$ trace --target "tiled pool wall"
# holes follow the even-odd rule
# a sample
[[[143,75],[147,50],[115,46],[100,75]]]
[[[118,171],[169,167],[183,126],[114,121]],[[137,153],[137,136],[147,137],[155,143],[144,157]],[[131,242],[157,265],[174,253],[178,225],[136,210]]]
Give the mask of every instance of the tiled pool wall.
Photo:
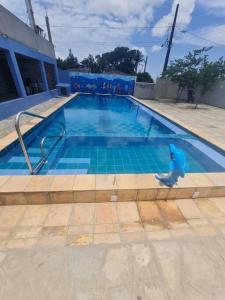
[[[179,180],[178,184],[172,188],[164,187],[155,179],[154,174],[117,174],[95,175],[58,175],[54,176],[50,175],[20,176],[0,176],[0,205],[62,203],[85,202],[125,201],[143,201],[162,199],[160,200],[173,199],[215,197],[225,197],[225,173],[189,173],[184,178]],[[165,115],[165,117],[183,127],[208,142],[213,143],[207,136],[182,123],[178,120]],[[11,143],[16,142],[17,136],[15,131],[4,138],[0,140],[0,149],[4,149],[6,146],[11,147]],[[49,116],[55,112],[78,94],[74,94],[52,108],[45,112],[44,116]],[[30,130],[35,130],[35,126],[41,121],[33,119],[31,125],[21,125],[22,133],[26,133]],[[152,110],[164,116],[159,110],[153,109]],[[132,97],[135,100],[143,104],[142,101]],[[215,147],[220,147],[220,144],[216,143]],[[225,151],[225,146],[221,149]]]

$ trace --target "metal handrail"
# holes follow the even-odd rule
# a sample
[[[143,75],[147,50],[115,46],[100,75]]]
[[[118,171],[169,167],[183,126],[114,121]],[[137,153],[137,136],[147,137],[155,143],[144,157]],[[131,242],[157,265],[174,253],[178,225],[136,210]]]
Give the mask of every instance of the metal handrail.
[[[43,137],[40,144],[40,148],[42,155],[43,159],[44,157],[46,160],[51,153],[55,146],[62,137],[65,136],[66,132],[66,129],[64,123],[63,123],[59,121],[54,121],[52,122],[57,123],[61,125],[62,127],[62,132],[58,135],[47,136]],[[58,138],[49,150],[47,154],[46,153],[44,150],[44,143],[46,140],[47,139],[51,139],[53,138]]]
[[[34,114],[26,111],[22,111],[17,114],[15,122],[15,126],[18,136],[19,141],[26,160],[26,162],[28,166],[30,174],[33,175],[37,173],[37,172],[40,168],[45,162],[48,157],[57,143],[65,134],[66,133],[65,126],[62,122],[57,121],[53,121],[58,123],[62,126],[63,130],[58,136],[45,136],[41,141],[40,147],[41,151],[42,157],[35,167],[36,168],[33,168],[27,151],[26,148],[20,128],[20,119],[22,115],[26,115],[39,118],[41,119],[45,119],[46,118],[40,115],[36,114]],[[55,138],[58,137],[56,141],[50,149],[48,153],[46,154],[44,150],[44,143],[47,138]]]

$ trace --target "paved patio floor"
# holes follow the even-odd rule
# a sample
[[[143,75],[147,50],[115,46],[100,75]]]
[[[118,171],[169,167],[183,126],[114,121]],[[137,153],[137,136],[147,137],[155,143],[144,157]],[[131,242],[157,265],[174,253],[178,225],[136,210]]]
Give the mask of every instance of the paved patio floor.
[[[167,115],[167,114],[173,117],[202,132],[211,138],[216,140],[220,143],[225,143],[225,109],[215,107],[203,104],[200,104],[197,109],[194,109],[195,105],[192,104],[182,103],[167,102],[165,103],[157,101],[147,100],[143,100],[143,102],[150,103],[153,108],[159,109]]]
[[[41,299],[110,300],[188,299],[205,300],[211,299],[220,300],[224,299],[225,289],[225,198],[193,199],[161,201],[106,203],[84,203],[49,205],[11,206],[0,207],[0,299],[9,300]]]

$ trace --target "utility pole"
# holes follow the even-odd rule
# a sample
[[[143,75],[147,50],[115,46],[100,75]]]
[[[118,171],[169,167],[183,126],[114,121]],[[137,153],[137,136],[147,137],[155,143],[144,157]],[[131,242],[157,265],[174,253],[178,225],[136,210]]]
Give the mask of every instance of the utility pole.
[[[46,11],[46,15],[45,18],[46,24],[48,35],[49,42],[52,43],[52,39],[50,27],[49,20],[47,13],[47,9]]]
[[[144,68],[144,74],[146,72],[146,68],[148,59],[148,56],[146,56]]]
[[[31,0],[25,0],[25,2],[27,10],[28,17],[29,19],[29,23],[32,28],[32,29],[36,31],[36,26],[35,22],[34,15],[32,7]]]
[[[174,18],[172,27],[171,31],[168,45],[167,50],[166,56],[163,69],[163,74],[166,71],[169,59],[171,49],[173,40],[174,32],[176,24],[177,17],[179,8],[179,4],[177,4]]]

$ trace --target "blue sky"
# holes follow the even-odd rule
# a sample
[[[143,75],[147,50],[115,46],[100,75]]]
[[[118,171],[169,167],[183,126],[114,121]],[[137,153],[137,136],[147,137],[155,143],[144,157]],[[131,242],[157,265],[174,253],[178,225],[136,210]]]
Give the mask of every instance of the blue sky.
[[[166,48],[160,46],[166,41],[173,18],[176,5],[179,1],[180,7],[173,47],[171,53],[171,60],[183,56],[190,50],[206,46],[214,46],[210,52],[210,56],[212,60],[224,55],[225,51],[225,0],[108,0],[32,0],[34,13],[37,24],[41,25],[45,30],[45,8],[47,8],[52,28],[53,41],[55,45],[56,55],[63,57],[67,56],[69,47],[80,60],[90,53],[94,55],[112,50],[115,46],[127,46],[131,48],[138,48],[143,51],[144,55],[149,55],[147,70],[155,78],[161,74],[166,51]],[[0,0],[0,3],[25,22],[28,22],[25,5],[25,0]],[[143,69],[142,64],[139,69]],[[183,34],[181,31],[187,31]]]

